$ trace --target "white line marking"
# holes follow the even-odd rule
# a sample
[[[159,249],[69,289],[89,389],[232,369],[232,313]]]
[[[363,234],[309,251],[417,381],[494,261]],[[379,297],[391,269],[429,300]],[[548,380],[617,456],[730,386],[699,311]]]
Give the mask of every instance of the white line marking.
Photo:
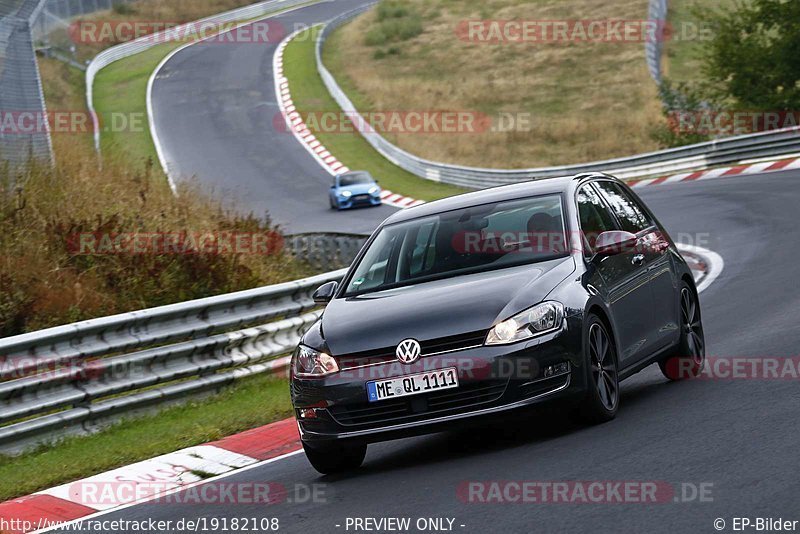
[[[708,271],[705,278],[698,284],[697,289],[698,293],[708,288],[722,272],[724,268],[724,259],[717,253],[702,247],[680,243],[676,243],[677,248],[682,251],[690,252],[702,257],[705,261]]]
[[[162,170],[167,177],[169,185],[174,194],[178,194],[175,180],[169,165],[155,125],[154,114],[152,99],[152,91],[155,80],[163,66],[173,57],[185,49],[196,44],[236,30],[241,27],[248,25],[304,8],[314,4],[314,0],[310,0],[306,4],[269,13],[259,18],[244,22],[201,39],[192,41],[180,46],[172,51],[164,57],[151,74],[148,80],[146,92],[146,106],[150,132]],[[273,62],[273,70],[275,70],[275,65]]]

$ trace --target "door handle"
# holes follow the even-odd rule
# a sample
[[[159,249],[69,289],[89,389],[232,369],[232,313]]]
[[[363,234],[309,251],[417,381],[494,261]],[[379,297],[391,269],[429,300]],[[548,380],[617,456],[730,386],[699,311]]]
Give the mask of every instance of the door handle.
[[[645,257],[644,254],[638,254],[634,256],[633,255],[631,262],[631,263],[635,265],[640,266],[644,264]]]

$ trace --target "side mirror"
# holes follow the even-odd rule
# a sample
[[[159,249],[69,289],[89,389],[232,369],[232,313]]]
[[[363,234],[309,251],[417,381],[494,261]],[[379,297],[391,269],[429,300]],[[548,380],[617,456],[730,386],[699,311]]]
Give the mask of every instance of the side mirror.
[[[598,237],[595,244],[595,257],[605,257],[627,252],[633,250],[637,242],[637,237],[632,233],[625,231],[615,231],[602,232]]]
[[[335,294],[338,287],[338,282],[334,281],[326,283],[322,285],[313,292],[312,298],[315,303],[322,304],[330,302]]]

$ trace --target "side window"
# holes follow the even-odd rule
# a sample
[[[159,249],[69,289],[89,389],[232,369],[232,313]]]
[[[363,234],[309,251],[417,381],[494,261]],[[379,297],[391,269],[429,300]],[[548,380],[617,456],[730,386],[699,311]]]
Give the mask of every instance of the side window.
[[[578,191],[577,198],[578,209],[585,255],[590,256],[593,252],[597,237],[604,232],[618,229],[612,215],[608,210],[595,190],[589,185],[585,185]]]
[[[636,234],[644,230],[653,225],[653,223],[630,194],[617,184],[605,181],[595,182],[597,186],[615,214],[620,223],[622,230]]]

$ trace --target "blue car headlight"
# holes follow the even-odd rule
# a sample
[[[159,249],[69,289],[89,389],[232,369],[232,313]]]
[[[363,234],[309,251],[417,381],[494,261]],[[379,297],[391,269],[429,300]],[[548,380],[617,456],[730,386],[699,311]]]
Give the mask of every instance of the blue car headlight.
[[[339,192],[339,196],[344,198],[348,198],[352,196],[352,194],[350,191],[346,190]]]
[[[380,188],[377,186],[373,186],[368,191],[370,195],[377,196],[380,192]]]

